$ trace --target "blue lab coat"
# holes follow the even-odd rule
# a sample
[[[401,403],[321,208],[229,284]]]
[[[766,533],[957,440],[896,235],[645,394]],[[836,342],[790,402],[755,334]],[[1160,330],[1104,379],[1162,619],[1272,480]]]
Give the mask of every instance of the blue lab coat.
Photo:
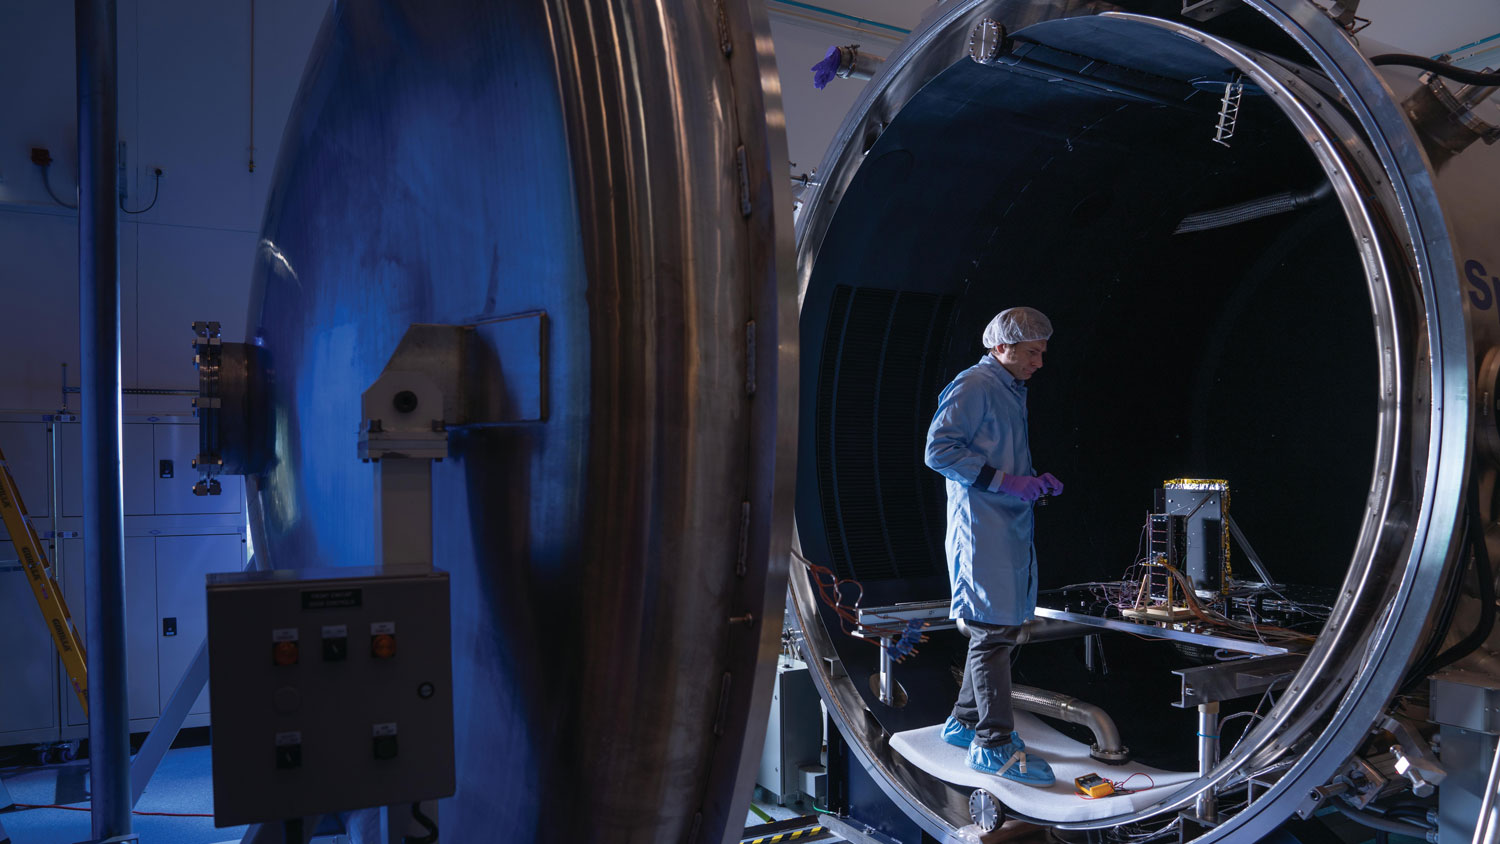
[[[1036,605],[1037,576],[1033,539],[1033,505],[1017,497],[985,489],[999,473],[1034,475],[1028,441],[1026,387],[988,353],[979,363],[961,372],[942,392],[928,434],[924,462],[946,478],[947,528],[945,545],[952,593],[950,617],[1004,625],[1019,625],[1031,617]]]

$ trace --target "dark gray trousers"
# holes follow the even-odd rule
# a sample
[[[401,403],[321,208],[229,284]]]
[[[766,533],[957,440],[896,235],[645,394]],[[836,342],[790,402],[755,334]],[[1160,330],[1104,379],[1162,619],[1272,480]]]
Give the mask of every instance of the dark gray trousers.
[[[960,694],[951,714],[956,720],[976,730],[975,743],[983,747],[995,748],[1009,741],[1015,725],[1011,697],[1011,653],[1017,642],[1022,627],[994,625],[965,620],[969,633],[969,643]]]

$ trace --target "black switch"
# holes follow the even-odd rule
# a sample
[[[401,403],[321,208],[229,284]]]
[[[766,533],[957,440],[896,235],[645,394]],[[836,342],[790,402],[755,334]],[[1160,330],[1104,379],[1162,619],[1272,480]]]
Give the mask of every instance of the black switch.
[[[322,640],[323,661],[344,661],[348,656],[347,643],[347,637],[327,637]]]
[[[165,479],[169,479],[174,477],[174,465],[172,460],[167,459],[159,461],[159,477]]]
[[[373,748],[374,758],[378,760],[388,760],[396,758],[398,752],[397,735],[383,735],[373,737]]]
[[[292,769],[299,768],[302,760],[300,744],[276,745],[276,769]]]
[[[172,637],[177,635],[177,619],[174,617],[166,617],[162,619],[162,635],[165,637]]]

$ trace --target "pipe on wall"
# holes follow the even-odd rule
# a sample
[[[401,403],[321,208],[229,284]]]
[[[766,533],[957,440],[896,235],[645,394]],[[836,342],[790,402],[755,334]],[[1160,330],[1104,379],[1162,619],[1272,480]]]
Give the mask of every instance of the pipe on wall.
[[[87,597],[87,646],[92,833],[95,840],[113,839],[131,833],[126,652],[122,462],[119,251],[114,179],[118,133],[117,8],[115,0],[74,0],[77,67],[78,143],[80,165],[79,220],[79,305],[82,377],[84,532]]]

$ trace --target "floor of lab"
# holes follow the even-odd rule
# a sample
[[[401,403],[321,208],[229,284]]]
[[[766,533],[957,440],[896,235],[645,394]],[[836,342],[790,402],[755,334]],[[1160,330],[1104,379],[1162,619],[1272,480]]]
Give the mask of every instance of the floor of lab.
[[[137,807],[133,827],[143,844],[216,844],[239,841],[246,827],[214,828],[209,746],[173,748],[166,756]],[[20,808],[0,814],[0,821],[12,844],[76,844],[90,839],[90,816],[87,811],[88,761],[80,760],[58,764],[0,767],[0,778],[16,805],[46,808]],[[758,790],[754,806],[745,821],[747,831],[767,823],[762,813],[776,822],[801,816],[804,811],[771,803]],[[1335,816],[1327,820],[1340,842],[1370,842],[1370,831]],[[1046,840],[1038,829],[1013,840]],[[1391,842],[1420,842],[1400,836],[1391,836]],[[845,839],[830,836],[821,840],[836,843]],[[329,844],[343,839],[319,838]]]
[[[215,828],[212,819],[212,797],[209,746],[174,748],[168,752],[136,808],[133,829],[144,843],[157,844],[213,844],[240,840],[245,827]],[[91,839],[90,815],[88,811],[88,764],[87,759],[49,765],[0,768],[4,785],[18,809],[0,814],[0,821],[13,844],[73,844]],[[36,806],[45,808],[18,808],[22,806]]]
[[[167,754],[137,806],[132,828],[143,844],[215,844],[240,841],[246,827],[214,828],[209,746],[173,748]],[[86,759],[55,764],[0,767],[0,779],[18,808],[0,814],[0,823],[12,844],[73,844],[91,839],[88,805],[88,764]],[[767,823],[758,811],[777,821],[800,816],[800,811],[757,799],[746,819],[747,829]],[[842,841],[825,837],[824,841]]]

